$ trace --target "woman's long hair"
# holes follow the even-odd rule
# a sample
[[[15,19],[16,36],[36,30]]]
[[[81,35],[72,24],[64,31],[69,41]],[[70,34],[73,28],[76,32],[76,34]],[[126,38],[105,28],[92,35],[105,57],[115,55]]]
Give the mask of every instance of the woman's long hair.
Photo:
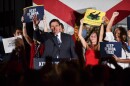
[[[114,30],[114,34],[116,34],[115,31],[117,29],[119,29],[120,33],[119,37],[122,43],[123,42],[127,42],[127,32],[125,28],[123,27],[118,27]]]
[[[120,34],[119,37],[122,43],[122,46],[124,50],[129,51],[125,42],[127,42],[127,30],[123,27],[118,27],[116,28],[120,30]],[[114,33],[115,35],[115,31],[114,29]]]
[[[96,33],[97,37],[97,41],[96,46],[98,44],[99,38],[99,28],[97,27],[93,27],[89,34],[85,39],[90,46],[92,43],[90,39],[91,34]]]

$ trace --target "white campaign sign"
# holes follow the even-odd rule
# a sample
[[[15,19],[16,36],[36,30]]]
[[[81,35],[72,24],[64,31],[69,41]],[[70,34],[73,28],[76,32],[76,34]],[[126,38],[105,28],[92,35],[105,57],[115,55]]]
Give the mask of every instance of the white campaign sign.
[[[15,47],[15,40],[18,38],[22,38],[22,36],[17,36],[19,37],[14,37],[6,38],[2,39],[5,52],[6,53],[11,53],[12,51]]]

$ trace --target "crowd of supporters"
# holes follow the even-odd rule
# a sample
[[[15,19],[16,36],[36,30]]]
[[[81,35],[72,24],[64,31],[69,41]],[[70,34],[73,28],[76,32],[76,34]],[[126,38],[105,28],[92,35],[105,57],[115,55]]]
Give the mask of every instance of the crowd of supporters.
[[[34,37],[31,39],[27,33],[26,29],[26,23],[24,22],[24,18],[23,16],[21,20],[23,24],[23,28],[22,30],[16,29],[14,33],[14,36],[21,35],[23,34],[23,36],[27,43],[30,45],[31,49],[30,51],[26,51],[26,46],[21,42],[24,42],[20,39],[16,39],[16,48],[9,54],[9,58],[6,62],[2,61],[3,57],[2,56],[2,52],[0,55],[1,59],[0,60],[0,81],[2,86],[44,86],[42,85],[49,86],[80,86],[84,85],[89,86],[130,86],[129,80],[130,72],[129,64],[130,62],[129,50],[130,42],[130,31],[122,27],[118,27],[112,31],[112,26],[115,19],[118,18],[119,14],[118,12],[114,12],[109,22],[107,22],[107,18],[105,17],[104,16],[102,24],[98,27],[87,28],[87,34],[85,37],[82,35],[84,27],[83,21],[81,18],[79,29],[74,29],[78,31],[72,36],[66,34],[64,32],[64,28],[63,24],[58,21],[60,20],[54,19],[50,22],[50,28],[53,32],[48,32],[47,23],[46,25],[45,17],[43,18],[44,30],[45,31],[40,31],[38,26],[39,22],[35,14],[33,19],[34,31]],[[62,58],[65,56],[56,55],[55,57],[57,57],[59,61],[60,62],[56,63],[52,60],[55,58],[53,57],[50,52],[50,56],[44,56],[47,52],[43,52],[46,51],[46,47],[48,47],[45,40],[44,42],[40,41],[37,35],[42,35],[44,39],[48,40],[53,39],[52,35],[49,35],[53,33],[53,35],[55,35],[64,33],[69,40],[72,40],[68,38],[73,36],[73,41],[75,42],[75,46],[73,46],[73,42],[70,49],[73,47],[78,57],[79,58],[73,59],[72,55],[71,57],[72,58]],[[100,42],[104,42],[102,41],[113,42],[121,42],[122,44],[122,57],[118,57],[114,55],[111,57],[101,58],[100,55]],[[41,69],[37,70],[34,69],[34,65],[33,60],[34,58],[38,57],[42,58],[43,55],[45,60],[45,64]],[[30,53],[30,57],[27,57],[26,53]],[[62,40],[60,35],[60,42],[63,43],[63,38]],[[31,59],[28,63],[27,58]],[[57,48],[61,48],[61,45]],[[62,53],[65,50],[61,50]],[[62,57],[60,60],[59,59],[59,57]],[[37,30],[39,34],[35,34],[37,33]],[[47,41],[47,43],[52,43]],[[62,46],[66,46],[67,45],[62,45]],[[46,33],[47,35],[44,34]],[[62,48],[65,49],[67,48]]]

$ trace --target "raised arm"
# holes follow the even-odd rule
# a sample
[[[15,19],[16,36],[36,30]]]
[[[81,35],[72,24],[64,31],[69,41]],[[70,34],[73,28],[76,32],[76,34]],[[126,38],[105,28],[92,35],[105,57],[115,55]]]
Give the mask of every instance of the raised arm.
[[[45,42],[44,41],[44,37],[46,36],[42,37],[39,30],[39,26],[38,26],[40,21],[35,14],[33,17],[33,25],[34,31],[33,35],[34,39],[41,43]]]
[[[102,42],[103,38],[104,30],[104,22],[106,22],[107,18],[105,17],[103,17],[101,26],[100,27],[99,39],[99,43]]]
[[[83,39],[82,33],[83,21],[83,19],[81,19],[80,22],[80,26],[78,35],[80,39],[82,44],[85,49],[88,48],[88,45],[84,38]]]
[[[102,20],[102,23],[100,27],[99,39],[98,46],[99,44],[98,49],[99,51],[100,49],[100,42],[104,41],[103,40],[104,31],[105,27],[104,29],[104,24],[107,24],[108,22],[108,21],[107,17],[104,16]]]
[[[48,32],[48,29],[46,19],[45,14],[43,17],[43,22],[44,28],[44,32]]]
[[[32,45],[33,40],[28,36],[26,28],[26,23],[24,22],[24,18],[23,15],[21,19],[23,26],[23,35],[25,39],[30,46]]]
[[[115,19],[119,14],[119,12],[114,12],[107,26],[106,31],[107,32],[111,32],[112,30],[112,26]]]
[[[104,24],[101,24],[100,28],[99,39],[98,46],[98,50],[100,50],[100,41],[101,43],[103,39],[104,29]]]

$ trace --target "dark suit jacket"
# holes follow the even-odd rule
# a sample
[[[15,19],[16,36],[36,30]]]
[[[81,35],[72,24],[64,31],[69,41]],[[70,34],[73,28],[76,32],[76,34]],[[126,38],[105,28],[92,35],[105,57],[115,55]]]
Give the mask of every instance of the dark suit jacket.
[[[62,33],[61,34],[61,40],[62,42],[60,48],[58,45],[56,38],[53,34],[54,33],[49,32],[51,33],[45,32],[41,35],[40,36],[39,31],[34,31],[34,35],[35,39],[45,44],[45,48],[44,53],[42,56],[42,57],[46,57],[49,56],[53,58],[57,58],[57,52],[59,55],[59,59],[77,59],[77,56],[75,52],[75,48],[73,47],[75,47],[74,43],[72,39],[72,36],[68,34]]]

